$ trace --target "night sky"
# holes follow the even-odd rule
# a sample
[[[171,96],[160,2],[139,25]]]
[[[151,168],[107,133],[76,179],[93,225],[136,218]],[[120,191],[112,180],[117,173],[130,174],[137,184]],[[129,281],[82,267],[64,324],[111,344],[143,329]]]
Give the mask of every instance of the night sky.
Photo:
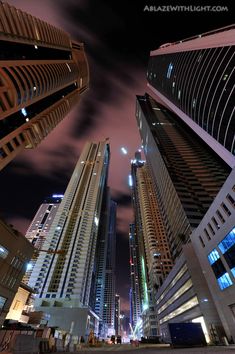
[[[86,92],[77,106],[48,136],[36,149],[24,152],[0,172],[0,215],[24,233],[44,198],[54,193],[64,193],[80,153],[86,141],[97,141],[110,137],[111,161],[109,176],[109,186],[111,187],[113,199],[118,202],[117,259],[117,292],[121,294],[122,310],[128,311],[129,275],[129,260],[128,235],[129,223],[133,221],[128,175],[130,170],[130,160],[141,144],[135,117],[135,94],[145,94],[146,88],[145,74],[150,51],[167,42],[172,42],[234,23],[234,10],[229,2],[210,1],[209,6],[226,6],[228,11],[209,12],[167,11],[166,5],[185,5],[198,6],[199,2],[186,2],[180,1],[162,2],[137,0],[139,1],[71,0],[10,0],[9,3],[67,31],[74,40],[84,42],[90,68],[90,89]],[[122,155],[120,149],[124,145],[128,150],[128,155]],[[155,5],[158,11],[148,11],[146,6]]]

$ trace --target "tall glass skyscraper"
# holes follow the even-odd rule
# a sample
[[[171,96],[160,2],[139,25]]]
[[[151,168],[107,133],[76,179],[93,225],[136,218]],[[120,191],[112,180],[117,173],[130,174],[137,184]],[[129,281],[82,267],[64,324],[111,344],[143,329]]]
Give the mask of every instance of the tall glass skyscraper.
[[[171,254],[174,260],[180,253],[183,244],[187,242],[191,233],[199,224],[227,177],[231,169],[182,121],[173,113],[153,100],[148,94],[137,97],[137,106],[136,115],[141,136],[148,167],[154,180],[154,187],[167,233],[167,237],[170,247]]]
[[[115,305],[115,290],[116,280],[115,276],[116,234],[116,208],[117,206],[115,202],[111,200],[109,188],[107,188],[103,201],[101,213],[100,226],[97,240],[97,244],[93,275],[94,279],[93,286],[90,297],[90,305],[101,320],[99,326],[99,337],[104,338],[113,334],[115,334],[114,327]]]
[[[117,203],[110,199],[109,210],[108,236],[107,243],[106,263],[105,272],[104,300],[103,313],[103,322],[107,329],[107,335],[115,335],[115,311],[116,277],[116,221]]]
[[[130,279],[131,283],[130,296],[130,322],[133,329],[134,329],[138,321],[141,317],[142,310],[141,293],[141,273],[139,267],[139,256],[138,241],[136,235],[135,223],[130,224],[129,231],[129,239],[130,261]]]
[[[88,64],[86,58],[83,44],[72,41],[67,33],[6,3],[0,2],[0,79],[0,169],[10,162],[13,158],[25,148],[35,148],[66,115],[78,101],[81,94],[88,88],[89,80]]]
[[[234,81],[235,83],[235,31],[234,26],[230,26],[213,31],[174,43],[170,43],[162,46],[158,49],[151,52],[148,68],[147,76],[150,88],[157,98],[173,111],[186,123],[231,167],[235,166],[235,112],[234,108],[235,90]]]
[[[57,326],[74,334],[87,335],[91,327],[98,334],[98,317],[89,307],[92,285],[96,248],[101,216],[101,209],[104,193],[106,187],[110,154],[108,140],[97,143],[87,143],[81,154],[50,229],[47,239],[51,251],[61,251],[65,253],[40,253],[28,284],[33,285],[37,295],[35,305],[36,309],[46,312],[50,318],[48,325]],[[37,276],[37,280],[35,284],[35,276]]]
[[[234,184],[235,148],[234,82],[235,74],[235,32],[234,25],[180,41],[166,44],[151,53],[147,72],[148,86],[157,102],[147,95],[137,97],[137,109],[136,114],[147,162],[153,176],[157,198],[161,209],[171,250],[175,263],[174,267],[157,293],[157,312],[159,316],[159,329],[163,336],[167,333],[169,322],[204,321],[211,342],[219,341],[226,332],[227,339],[233,341],[235,337],[234,326],[234,294],[235,289],[233,252],[235,243],[234,234],[235,188]],[[187,266],[192,280],[190,292],[183,279]],[[204,295],[210,290],[213,300]],[[192,250],[195,256],[186,261]],[[184,246],[189,241],[193,242]],[[192,288],[195,292],[194,298]]]

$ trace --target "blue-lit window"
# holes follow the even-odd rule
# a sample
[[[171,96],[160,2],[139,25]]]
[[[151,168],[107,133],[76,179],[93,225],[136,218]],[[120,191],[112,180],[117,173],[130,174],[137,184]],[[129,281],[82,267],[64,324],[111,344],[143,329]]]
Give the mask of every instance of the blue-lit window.
[[[231,270],[232,273],[235,278],[235,268],[234,266]]]
[[[220,256],[217,250],[215,249],[213,250],[212,250],[210,254],[208,256],[209,263],[212,265],[214,263],[220,258]]]
[[[167,78],[169,79],[170,78],[173,67],[173,65],[171,62],[168,67],[167,74]]]
[[[4,309],[3,308],[5,304],[7,299],[1,296],[0,297],[0,309]]]
[[[232,285],[233,283],[228,273],[223,274],[220,278],[217,279],[217,280],[221,290],[222,290]]]
[[[222,253],[223,254],[230,248],[235,244],[235,226],[224,239],[220,242],[218,246]]]

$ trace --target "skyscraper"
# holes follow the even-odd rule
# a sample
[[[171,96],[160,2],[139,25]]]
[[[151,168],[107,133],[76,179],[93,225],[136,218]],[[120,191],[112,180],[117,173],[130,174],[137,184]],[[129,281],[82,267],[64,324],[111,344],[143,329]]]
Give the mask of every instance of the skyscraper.
[[[91,327],[97,334],[98,317],[89,307],[90,296],[92,285],[95,256],[97,244],[97,239],[100,223],[103,194],[106,186],[110,154],[108,140],[97,143],[87,143],[82,152],[73,173],[61,203],[54,219],[47,237],[49,247],[52,251],[61,250],[62,254],[55,253],[51,254],[40,253],[29,282],[37,276],[37,281],[33,284],[37,294],[35,308],[50,314],[49,325],[58,326],[74,334],[87,335]]]
[[[129,231],[129,239],[130,261],[130,278],[131,282],[130,297],[130,322],[134,330],[137,323],[140,318],[142,312],[141,293],[141,273],[139,267],[139,255],[138,242],[136,236],[135,223],[131,223]]]
[[[94,286],[91,291],[90,300],[90,305],[101,320],[99,326],[99,337],[105,338],[109,335],[115,334],[114,329],[115,301],[115,257],[116,251],[115,247],[116,243],[116,204],[111,198],[109,188],[107,188],[104,195],[101,212],[100,225],[97,241],[97,246],[95,259],[93,276],[94,280]]]
[[[130,183],[129,184],[132,189],[132,203],[134,211],[134,222],[130,224],[129,235],[130,264],[131,294],[131,302],[130,306],[132,311],[132,315],[130,316],[131,324],[134,330],[143,311],[145,309],[148,307],[148,290],[146,266],[146,259],[144,246],[143,229],[139,199],[137,184],[137,169],[142,167],[144,165],[144,161],[141,160],[141,156],[140,152],[135,152],[135,159],[131,161],[131,170]]]
[[[11,306],[11,304],[16,294],[23,276],[25,272],[27,264],[32,256],[34,249],[31,243],[19,232],[15,230],[4,222],[5,221],[0,220],[0,233],[1,237],[0,246],[0,310],[1,308],[0,317],[0,325],[2,325],[7,314]]]
[[[135,222],[137,226],[136,232],[130,232],[130,250],[132,254],[130,264],[131,262],[132,305],[133,311],[134,327],[137,324],[141,313],[143,321],[143,335],[148,336],[157,335],[157,323],[155,309],[155,299],[157,290],[162,284],[164,280],[171,270],[173,264],[166,231],[161,209],[156,195],[153,178],[147,165],[136,159],[132,161],[133,198],[133,203],[135,215]],[[138,293],[140,293],[141,301],[141,305],[138,309]],[[140,311],[138,318],[136,314]]]
[[[33,244],[36,249],[40,250],[47,251],[48,246],[47,241],[47,236],[57,211],[63,195],[58,195],[54,194],[52,197],[46,198],[39,208],[26,233],[25,237]],[[32,273],[38,254],[35,252],[32,259],[28,265],[27,270],[24,276],[22,281],[27,284]],[[31,286],[34,287],[37,279],[37,274],[35,278],[33,283],[33,279],[31,279]]]
[[[120,335],[120,297],[117,293],[115,296],[115,324],[114,322],[115,329],[115,333],[116,335]]]
[[[94,267],[92,276],[93,278],[92,285],[89,302],[90,306],[100,318],[98,335],[103,338],[107,336],[106,335],[107,329],[103,321],[104,300],[106,268],[107,254],[108,238],[109,216],[109,210],[110,196],[108,190],[106,189],[103,199],[100,216],[100,225],[97,238],[97,245],[94,263]]]
[[[109,214],[109,218],[107,246],[106,263],[105,274],[104,297],[103,318],[103,322],[107,328],[107,334],[111,335],[115,334],[115,329],[114,325],[115,321],[115,301],[116,279],[116,220],[116,215],[117,203],[110,199]]]
[[[180,254],[182,245],[188,241],[190,233],[197,227],[226,179],[231,169],[182,121],[173,113],[166,108],[155,102],[148,94],[137,97],[137,108],[136,115],[148,166],[154,181],[154,187],[165,226],[171,253],[174,259]]]
[[[145,165],[137,169],[137,185],[143,232],[143,236],[148,272],[151,289],[156,289],[162,284],[164,279],[168,274],[172,267],[172,261],[168,241],[162,216],[160,206],[156,197],[154,187],[153,180],[147,165]]]
[[[168,322],[204,322],[204,332],[210,342],[218,342],[225,332],[228,340],[234,341],[235,336],[234,327],[234,293],[235,289],[234,274],[234,221],[235,201],[234,170],[235,160],[234,156],[235,130],[234,103],[234,43],[234,25],[174,43],[169,43],[152,52],[147,72],[148,85],[153,94],[162,105],[157,103],[147,95],[137,98],[137,119],[148,164],[154,177],[156,193],[166,224],[166,229],[175,263],[174,267],[157,293],[157,310],[160,330],[163,336],[168,333]],[[182,245],[190,239],[192,244]]]
[[[0,97],[0,169],[7,164],[19,153],[25,148],[33,148],[37,146],[64,117],[78,101],[81,94],[88,88],[89,78],[88,67],[83,44],[72,41],[67,33],[6,3],[0,2],[0,12],[1,16],[0,27],[1,32],[0,37],[0,84],[1,88]]]
[[[203,34],[173,43],[170,43],[162,46],[158,49],[151,52],[148,68],[147,76],[150,88],[155,95],[159,99],[169,108],[173,111],[188,125],[232,168],[235,164],[235,120],[234,105],[235,89],[234,85],[235,77],[235,31],[234,26],[230,26]]]

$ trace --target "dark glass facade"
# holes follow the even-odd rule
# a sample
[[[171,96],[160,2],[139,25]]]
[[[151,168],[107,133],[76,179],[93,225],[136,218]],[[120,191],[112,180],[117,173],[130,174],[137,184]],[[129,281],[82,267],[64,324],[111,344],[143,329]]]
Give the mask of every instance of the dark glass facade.
[[[138,245],[138,241],[136,237],[136,231],[135,224],[130,224],[129,235],[130,262],[130,278],[131,282],[130,311],[130,323],[134,329],[140,316],[142,311],[141,300],[141,294],[140,296],[141,289],[141,285],[140,262],[140,258]]]
[[[183,51],[178,51],[172,45],[169,51],[171,53],[161,54],[161,49],[159,49],[159,54],[151,56],[149,61],[147,77],[150,84],[152,86],[167,98],[196,123],[233,154],[235,154],[235,109],[234,105],[235,97],[235,46],[229,46]]]

